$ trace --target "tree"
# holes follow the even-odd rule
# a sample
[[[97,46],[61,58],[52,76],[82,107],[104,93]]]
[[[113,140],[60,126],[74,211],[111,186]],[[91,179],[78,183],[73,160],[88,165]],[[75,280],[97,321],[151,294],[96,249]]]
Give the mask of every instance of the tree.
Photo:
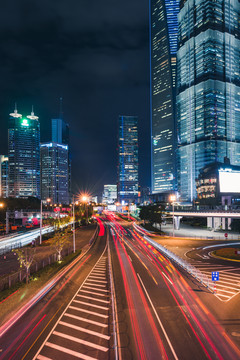
[[[160,225],[160,229],[161,231],[162,215],[162,214],[165,208],[165,205],[160,203],[155,203],[157,204],[152,204],[145,206],[142,207],[139,215],[141,219],[145,221],[150,221],[148,222],[152,225],[154,224],[158,224]]]
[[[18,255],[18,259],[20,266],[20,268],[24,267],[26,271],[26,283],[30,282],[29,281],[30,273],[30,267],[34,260],[35,252],[36,252],[36,248],[26,247],[22,249],[14,249],[13,251]]]
[[[61,261],[62,257],[62,255],[61,254],[64,247],[65,246],[70,243],[69,242],[68,237],[67,230],[63,231],[65,232],[60,232],[56,233],[52,241],[52,246],[56,251],[58,255],[58,261]]]

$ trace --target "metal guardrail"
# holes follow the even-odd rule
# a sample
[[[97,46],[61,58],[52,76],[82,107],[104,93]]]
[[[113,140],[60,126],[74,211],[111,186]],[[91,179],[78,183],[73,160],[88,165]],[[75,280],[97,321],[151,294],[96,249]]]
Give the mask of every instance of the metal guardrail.
[[[214,292],[214,285],[212,281],[204,274],[198,269],[193,266],[171,251],[167,249],[163,246],[157,243],[156,242],[145,235],[141,227],[135,224],[133,224],[134,228],[143,234],[144,239],[154,247],[159,250],[166,255],[166,256],[177,264],[186,271],[198,281],[203,285],[205,286],[213,292]]]

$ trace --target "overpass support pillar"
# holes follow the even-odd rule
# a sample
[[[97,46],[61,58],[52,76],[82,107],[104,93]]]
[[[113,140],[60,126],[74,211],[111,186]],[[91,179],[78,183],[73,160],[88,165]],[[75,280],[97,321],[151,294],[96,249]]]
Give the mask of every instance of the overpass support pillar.
[[[219,229],[220,229],[222,225],[221,218],[220,217],[216,217],[212,219],[214,219],[214,230]]]
[[[180,228],[180,218],[181,220],[182,216],[174,216],[174,228],[177,230],[181,229]]]
[[[211,217],[207,217],[207,228],[208,228],[212,229],[213,227],[213,218]]]
[[[228,230],[231,230],[231,225],[232,219],[231,218],[227,218],[227,222]]]

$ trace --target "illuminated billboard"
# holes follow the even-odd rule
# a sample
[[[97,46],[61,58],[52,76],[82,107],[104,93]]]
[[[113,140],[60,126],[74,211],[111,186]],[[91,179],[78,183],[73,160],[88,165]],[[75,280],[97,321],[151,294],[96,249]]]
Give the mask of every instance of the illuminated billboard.
[[[219,180],[220,192],[223,193],[240,193],[240,171],[236,171],[229,169],[219,169]]]

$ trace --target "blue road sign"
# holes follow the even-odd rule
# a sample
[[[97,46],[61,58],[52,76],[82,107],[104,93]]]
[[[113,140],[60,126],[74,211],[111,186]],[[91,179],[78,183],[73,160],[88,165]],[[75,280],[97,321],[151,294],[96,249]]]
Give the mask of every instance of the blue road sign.
[[[219,272],[212,272],[212,281],[219,281]]]

